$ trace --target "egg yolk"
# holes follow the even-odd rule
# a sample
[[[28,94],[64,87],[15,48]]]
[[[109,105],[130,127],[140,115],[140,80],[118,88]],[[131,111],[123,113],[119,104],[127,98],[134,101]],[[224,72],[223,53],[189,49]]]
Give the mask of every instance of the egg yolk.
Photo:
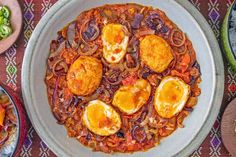
[[[91,127],[99,128],[108,127],[112,124],[112,119],[108,118],[106,114],[105,113],[105,108],[103,106],[99,105],[95,105],[93,106],[92,106],[87,109],[87,113],[88,119],[90,123]]]
[[[179,83],[173,81],[171,82],[167,82],[162,88],[162,92],[161,90],[160,95],[159,97],[160,101],[164,101],[168,103],[172,103],[179,102],[183,94],[183,89],[180,85]]]
[[[118,43],[119,45],[122,42],[125,36],[125,35],[122,28],[123,26],[119,24],[110,24],[106,25],[103,29],[103,37],[109,44],[114,45]],[[118,51],[117,49],[116,51]]]
[[[116,103],[119,104],[119,108],[126,110],[131,110],[136,108],[138,104],[136,104],[140,102],[138,102],[138,98],[139,96],[135,93],[137,92],[127,92],[127,90],[122,91],[122,89],[117,95],[117,99]],[[145,94],[146,93],[142,94],[145,95]]]
[[[108,105],[100,100],[93,100],[92,102],[91,100],[85,108],[85,110],[83,114],[83,122],[90,131],[98,135],[103,136],[108,136],[114,134],[119,130],[121,126],[121,122],[120,115],[109,105]]]
[[[190,86],[184,82],[184,81],[177,77],[172,77],[168,76],[163,79],[157,88],[155,93],[154,102],[154,106],[159,116],[163,117],[164,118],[170,118],[174,116],[180,112],[182,110],[186,103],[189,97],[190,90]]]
[[[125,86],[120,87],[116,92],[113,99],[113,105],[118,107],[121,111],[126,113],[127,114],[132,114],[139,110],[143,105],[147,102],[151,92],[151,87],[149,83],[145,80],[144,79],[140,79],[136,81],[135,84],[131,85]]]
[[[113,64],[120,62],[124,56],[125,56],[129,40],[129,36],[125,35],[125,31],[126,27],[120,24],[117,24],[112,23],[105,25],[103,28],[101,38],[102,38],[103,50],[103,56],[106,61]]]

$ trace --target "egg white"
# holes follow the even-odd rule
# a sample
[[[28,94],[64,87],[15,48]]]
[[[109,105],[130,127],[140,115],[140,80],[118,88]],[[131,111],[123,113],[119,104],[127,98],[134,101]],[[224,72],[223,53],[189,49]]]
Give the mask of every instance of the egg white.
[[[190,91],[190,86],[184,82],[184,81],[179,78],[175,77],[165,77],[161,82],[157,89],[156,90],[154,100],[154,106],[157,112],[161,117],[166,118],[170,118],[174,116],[180,112],[182,110],[186,103],[189,97]],[[164,85],[170,81],[174,81],[178,83],[179,84],[178,88],[179,87],[183,89],[183,93],[180,100],[179,101],[174,103],[175,104],[170,104],[170,103],[159,99],[161,93]],[[171,112],[169,109],[170,107],[172,110]]]
[[[102,34],[103,50],[103,56],[107,62],[112,63],[116,63],[120,62],[122,58],[123,58],[126,53],[129,40],[129,37],[125,35],[124,36],[124,37],[121,43],[115,43],[114,45],[109,43],[110,42],[106,40],[103,34]],[[116,53],[115,50],[118,50],[116,49],[122,50],[120,52]]]
[[[94,101],[90,101],[86,107],[82,117],[83,121],[83,122],[88,129],[92,132],[98,135],[103,136],[108,136],[114,134],[119,130],[121,126],[121,122],[119,114],[110,106],[103,102],[99,100],[92,100]],[[106,127],[99,128],[95,128],[90,125],[90,121],[89,121],[87,108],[88,108],[94,105],[101,105],[105,109],[104,113],[106,116],[107,117],[115,121],[115,123],[110,127],[104,126]],[[99,118],[98,121],[97,119],[98,123],[99,123]],[[96,111],[99,112],[99,111],[100,110]]]

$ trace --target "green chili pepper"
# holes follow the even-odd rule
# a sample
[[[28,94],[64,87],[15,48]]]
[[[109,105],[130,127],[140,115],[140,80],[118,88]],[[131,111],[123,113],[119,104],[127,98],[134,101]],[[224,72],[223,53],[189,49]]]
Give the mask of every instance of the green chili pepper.
[[[12,32],[12,31],[11,27],[10,27],[6,25],[0,25],[0,36],[1,38],[5,38],[9,36]]]
[[[4,17],[0,16],[0,25],[4,24]]]
[[[10,15],[11,13],[8,7],[7,6],[3,6],[1,7],[0,5],[0,40],[5,38],[11,35],[9,34],[12,34],[12,30],[10,22]]]
[[[7,19],[1,16],[0,17],[0,25],[5,25],[10,26],[10,21]]]
[[[5,22],[2,24],[9,26],[10,26],[10,22],[9,19],[4,18],[3,21]]]
[[[10,21],[8,19],[1,16],[0,17],[0,25],[6,25],[10,26]]]
[[[1,9],[2,14],[5,18],[9,18],[10,16],[10,11],[8,7],[7,6],[3,6]]]

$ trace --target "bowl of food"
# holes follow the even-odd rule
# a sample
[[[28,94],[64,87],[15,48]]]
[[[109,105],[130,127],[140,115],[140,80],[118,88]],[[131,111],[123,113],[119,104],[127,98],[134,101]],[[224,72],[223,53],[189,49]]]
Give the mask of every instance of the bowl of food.
[[[123,1],[100,1],[92,2],[64,0],[56,3],[42,19],[32,36],[27,47],[23,65],[22,78],[22,91],[28,114],[36,130],[48,146],[59,156],[94,156],[98,157],[105,156],[123,156],[128,155],[133,157],[140,156],[145,157],[157,155],[164,156],[187,156],[201,143],[210,130],[218,114],[223,95],[224,77],[223,63],[219,47],[212,31],[203,17],[189,2],[175,1],[141,1],[137,0],[130,3]]]
[[[236,70],[236,62],[235,58],[236,54],[236,42],[235,38],[236,32],[236,2],[234,2],[230,8],[229,8],[223,23],[221,34],[221,37],[225,54],[231,66],[234,71]]]
[[[24,114],[24,110],[23,110],[21,102],[15,94],[11,89],[0,82],[0,156],[3,157],[10,157],[17,156],[19,155],[21,146],[23,145],[23,141],[26,133],[26,126]]]
[[[0,3],[0,54],[4,52],[14,44],[20,34],[22,26],[22,15],[21,8],[18,1],[14,1],[2,0]]]

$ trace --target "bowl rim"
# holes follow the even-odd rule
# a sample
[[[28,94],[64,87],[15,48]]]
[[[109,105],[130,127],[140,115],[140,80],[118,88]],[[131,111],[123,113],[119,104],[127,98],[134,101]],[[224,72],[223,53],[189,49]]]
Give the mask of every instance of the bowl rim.
[[[20,135],[21,131],[20,133],[21,124],[20,119],[19,112],[17,108],[16,104],[12,97],[4,87],[0,85],[0,90],[1,90],[7,95],[11,102],[14,106],[15,112],[16,110],[17,120],[18,125],[17,128],[17,139],[15,143],[14,149],[11,154],[10,157],[13,157],[17,150],[17,147],[20,140]]]
[[[211,105],[209,112],[205,121],[200,130],[190,143],[190,144],[178,152],[175,156],[181,156],[179,157],[190,155],[194,149],[199,146],[208,134],[216,119],[218,115],[220,108],[223,96],[224,88],[224,70],[223,61],[220,49],[216,38],[212,30],[206,20],[202,15],[190,2],[186,1],[178,0],[174,0],[181,6],[192,15],[192,16],[198,23],[207,38],[210,47],[213,53],[212,54],[214,62],[215,72],[216,70],[215,81],[216,79],[215,86],[215,90],[213,94],[214,98]],[[26,95],[31,95],[31,91],[28,84],[29,82],[29,66],[31,62],[31,54],[35,47],[37,40],[32,38],[31,37],[27,46],[26,51],[23,62],[22,79],[22,92],[25,103],[30,102],[30,98]],[[70,2],[69,0],[62,0],[54,4],[50,10],[44,16],[36,27],[34,32],[32,36],[38,36],[47,23],[48,19],[64,5]],[[26,110],[28,111],[28,115],[36,131],[45,142],[47,141],[46,136],[49,137],[43,133],[41,133],[39,127],[40,127],[40,123],[34,115],[30,114],[30,109],[28,105],[26,105]],[[60,146],[56,145],[49,145],[49,148],[53,150],[53,152],[60,156],[62,153],[64,157],[65,156],[69,156],[63,150],[59,150]],[[217,62],[217,67],[216,65]]]

